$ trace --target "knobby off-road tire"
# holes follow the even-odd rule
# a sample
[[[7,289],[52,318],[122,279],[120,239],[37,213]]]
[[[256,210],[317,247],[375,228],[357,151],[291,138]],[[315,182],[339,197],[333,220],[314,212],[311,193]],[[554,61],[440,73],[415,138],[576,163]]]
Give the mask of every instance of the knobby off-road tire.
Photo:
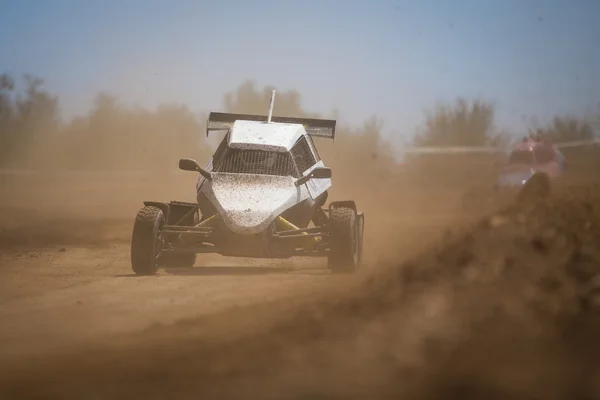
[[[159,266],[166,268],[192,268],[196,262],[197,254],[195,253],[183,253],[165,252],[160,255],[158,261]],[[184,209],[179,213],[175,213],[173,209],[171,209],[169,220],[170,218],[169,224],[176,224],[185,214],[189,210]],[[183,226],[194,226],[199,223],[199,218],[197,213],[195,213],[179,224]]]
[[[131,246],[131,261],[133,271],[138,275],[152,275],[156,273],[158,268],[158,259],[162,246],[162,238],[158,231],[164,226],[165,220],[163,212],[158,208],[151,206],[146,206],[138,211],[134,225]]]
[[[362,263],[363,253],[363,249],[364,227],[364,214],[360,214],[357,216],[358,220],[357,221],[358,225],[357,230],[358,228],[358,232],[359,260],[359,268]]]
[[[351,273],[356,271],[360,267],[362,252],[362,231],[363,223],[358,221],[363,217],[359,218],[353,209],[344,207],[332,209],[330,213],[329,226],[330,253],[328,257],[328,268],[334,273]]]
[[[517,196],[517,202],[521,203],[540,200],[545,198],[549,196],[551,191],[551,186],[549,176],[543,173],[536,173],[528,180],[520,191]]]

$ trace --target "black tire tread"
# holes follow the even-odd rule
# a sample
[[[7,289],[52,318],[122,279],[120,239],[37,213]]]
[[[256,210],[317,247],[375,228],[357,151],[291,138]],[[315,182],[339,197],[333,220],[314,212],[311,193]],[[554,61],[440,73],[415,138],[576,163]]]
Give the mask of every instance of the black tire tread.
[[[156,222],[158,218],[164,218],[162,211],[158,208],[153,206],[145,206],[139,210],[134,223],[131,246],[131,262],[133,271],[139,275],[152,275],[156,273],[158,265],[153,259],[154,249],[154,242],[156,233],[155,228]]]
[[[357,216],[353,209],[345,207],[340,207],[331,209],[329,219],[329,228],[330,252],[328,260],[328,266],[331,271],[335,273],[348,272],[353,272],[356,268],[352,259],[353,255],[352,250],[353,244],[352,231],[355,227]]]
[[[544,173],[536,173],[528,180],[524,186],[520,191],[517,197],[518,202],[522,203],[539,200],[543,199],[549,196],[551,189],[550,180],[548,176]]]

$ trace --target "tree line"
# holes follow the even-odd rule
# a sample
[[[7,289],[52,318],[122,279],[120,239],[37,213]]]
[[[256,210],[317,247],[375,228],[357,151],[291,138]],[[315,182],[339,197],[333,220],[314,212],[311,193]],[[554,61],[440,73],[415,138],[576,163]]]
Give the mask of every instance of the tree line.
[[[121,104],[118,98],[108,93],[98,94],[88,114],[68,121],[61,120],[59,97],[45,90],[43,80],[30,75],[22,77],[26,88],[22,94],[16,92],[16,78],[4,73],[0,78],[0,168],[28,168],[92,170],[123,169],[127,170],[154,169],[158,170],[173,169],[180,157],[192,157],[203,163],[214,149],[204,136],[205,115],[196,115],[184,105],[166,104],[152,110]],[[484,100],[457,99],[454,103],[440,105],[425,112],[424,121],[414,138],[413,146],[498,146],[510,140],[510,135],[494,127],[494,105]],[[384,173],[396,166],[396,159],[391,145],[382,136],[383,121],[373,115],[359,127],[339,126],[335,144],[323,140],[318,144],[329,163],[345,169],[354,174],[368,173],[372,178],[374,172]],[[531,132],[556,142],[590,139],[595,136],[593,121],[572,116],[557,116],[545,125],[531,128]],[[222,98],[222,110],[226,112],[247,113],[264,113],[272,88],[268,86],[259,89],[252,81],[246,81]],[[298,117],[328,117],[306,110],[303,105],[301,95],[296,89],[277,93],[275,115]]]
[[[509,145],[520,139],[530,137],[548,141],[555,144],[577,142],[593,143],[598,137],[597,129],[600,124],[600,108],[595,115],[578,116],[572,115],[557,115],[545,123],[529,126],[522,132],[513,133],[500,130],[495,125],[495,108],[491,102],[478,99],[470,102],[460,97],[453,103],[440,104],[425,113],[425,119],[417,134],[413,143],[414,147],[450,147],[454,146],[493,147],[507,150]],[[449,153],[418,155],[409,157],[414,170],[425,171],[438,179],[442,178],[447,183],[458,183],[484,176],[492,180],[505,156],[501,151],[497,153]],[[567,160],[569,167],[576,175],[595,176],[600,170],[600,145],[588,144],[561,149]]]

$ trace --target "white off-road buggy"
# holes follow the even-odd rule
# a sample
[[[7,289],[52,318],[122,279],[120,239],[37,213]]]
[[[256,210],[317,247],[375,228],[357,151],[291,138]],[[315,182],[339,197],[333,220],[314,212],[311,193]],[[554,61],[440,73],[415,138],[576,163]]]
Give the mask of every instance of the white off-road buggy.
[[[352,200],[331,202],[325,207],[331,182],[331,169],[325,166],[318,153],[311,136],[325,137],[334,140],[336,120],[272,117],[274,92],[268,116],[221,113],[211,112],[207,122],[207,135],[213,131],[227,132],[205,168],[201,168],[194,159],[180,159],[179,169],[200,173],[196,188],[197,203],[146,201],[136,216],[131,243],[131,259],[133,271],[141,275],[155,274],[159,267],[193,267],[199,253],[214,253],[226,256],[258,258],[289,258],[297,256],[328,257],[328,269],[334,272],[355,272],[361,263],[363,248],[364,215]]]

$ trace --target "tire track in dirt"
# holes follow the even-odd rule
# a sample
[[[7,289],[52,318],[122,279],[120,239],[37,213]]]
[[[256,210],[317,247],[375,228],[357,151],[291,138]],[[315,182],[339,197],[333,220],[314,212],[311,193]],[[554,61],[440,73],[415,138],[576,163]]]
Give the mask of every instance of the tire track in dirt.
[[[12,182],[14,198],[0,208],[3,230],[0,234],[1,247],[0,318],[4,322],[0,330],[1,364],[15,366],[45,365],[60,354],[78,354],[79,349],[111,347],[116,346],[130,352],[137,341],[143,346],[153,342],[160,348],[166,348],[159,338],[171,345],[201,338],[210,344],[268,330],[271,325],[294,316],[304,306],[311,308],[323,296],[341,300],[349,292],[360,291],[361,282],[368,276],[385,274],[386,261],[413,255],[446,227],[463,219],[449,203],[448,195],[441,202],[428,193],[404,191],[401,197],[379,190],[364,193],[356,199],[368,216],[365,242],[367,268],[353,276],[329,276],[326,270],[308,260],[298,260],[268,262],[242,259],[229,260],[211,256],[201,256],[195,270],[162,272],[156,277],[131,278],[128,247],[133,220],[140,198],[135,185],[127,187],[131,198],[106,198],[107,184],[98,188],[87,182],[45,187],[43,182],[37,182],[36,191],[70,193],[71,200],[63,202],[57,194],[55,203],[49,201],[39,206],[31,203],[30,186],[22,182]],[[86,197],[78,196],[85,186]]]
[[[70,244],[53,248],[24,248],[0,252],[0,262],[3,266],[0,287],[0,320],[4,321],[0,331],[0,341],[6,345],[0,351],[0,355],[18,357],[39,352],[56,351],[62,347],[89,342],[107,342],[107,337],[136,331],[158,324],[172,324],[178,321],[264,302],[286,302],[298,298],[316,298],[324,291],[339,290],[353,282],[359,282],[374,271],[367,268],[385,256],[390,256],[390,249],[370,233],[365,240],[371,250],[365,255],[367,266],[357,274],[346,276],[331,276],[324,259],[256,260],[229,258],[211,255],[200,255],[194,269],[163,269],[155,277],[136,277],[131,270],[128,245],[108,244],[84,247]],[[432,233],[437,231],[437,224],[431,223],[419,229],[411,229],[402,246],[395,246],[395,251],[410,253]]]

